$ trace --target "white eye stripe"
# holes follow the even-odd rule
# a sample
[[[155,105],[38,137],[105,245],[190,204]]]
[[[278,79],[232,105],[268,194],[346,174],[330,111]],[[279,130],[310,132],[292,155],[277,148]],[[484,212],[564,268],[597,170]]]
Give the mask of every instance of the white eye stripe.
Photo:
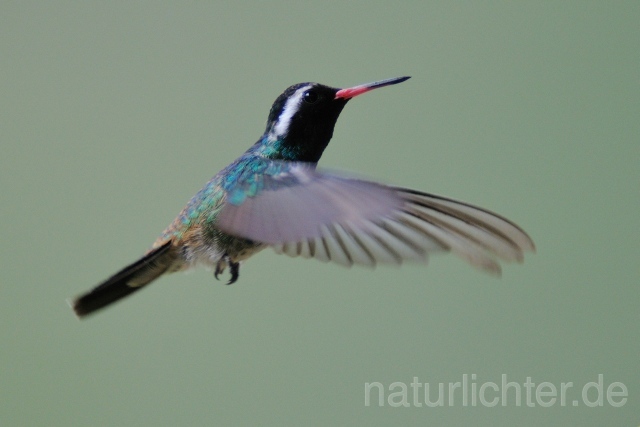
[[[299,109],[301,99],[306,91],[312,87],[312,85],[307,85],[300,88],[292,95],[289,98],[286,102],[284,107],[271,133],[273,137],[277,138],[286,135],[292,118]]]

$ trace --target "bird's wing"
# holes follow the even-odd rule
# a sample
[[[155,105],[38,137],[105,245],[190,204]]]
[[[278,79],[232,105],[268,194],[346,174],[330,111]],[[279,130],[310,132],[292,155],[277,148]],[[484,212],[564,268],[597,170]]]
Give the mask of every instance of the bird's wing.
[[[474,266],[495,274],[501,274],[497,260],[523,262],[523,252],[535,250],[533,242],[523,230],[508,220],[489,211],[464,203],[429,194],[321,172],[310,164],[272,161],[271,167],[261,169],[261,173],[245,174],[228,192],[227,200],[218,217],[219,228],[226,233],[271,245],[277,253],[335,262],[348,266],[355,264],[374,266],[379,263],[399,264],[406,260],[426,260],[428,252],[437,251],[452,251]]]

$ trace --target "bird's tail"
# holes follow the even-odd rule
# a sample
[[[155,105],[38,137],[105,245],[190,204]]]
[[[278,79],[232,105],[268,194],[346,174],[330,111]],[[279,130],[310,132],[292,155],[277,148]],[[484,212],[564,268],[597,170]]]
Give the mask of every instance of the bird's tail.
[[[77,316],[81,318],[123,298],[147,285],[167,271],[175,259],[175,252],[171,250],[171,240],[162,245],[153,249],[137,261],[126,267],[88,292],[72,300],[70,304]]]

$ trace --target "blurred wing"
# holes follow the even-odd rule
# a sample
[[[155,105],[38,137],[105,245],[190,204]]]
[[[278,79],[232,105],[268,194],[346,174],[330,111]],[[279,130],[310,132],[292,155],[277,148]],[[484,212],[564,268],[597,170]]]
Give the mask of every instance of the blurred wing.
[[[534,250],[533,243],[526,233],[510,221],[486,210],[456,201],[420,192],[319,172],[312,166],[302,163],[294,163],[289,167],[272,168],[276,173],[251,176],[251,196],[229,198],[218,218],[220,229],[227,233],[270,245],[278,253],[335,262],[348,266],[355,264],[374,266],[379,263],[400,264],[406,260],[426,261],[427,253],[435,251],[452,251],[473,265],[494,274],[501,273],[497,260],[522,262],[524,251]],[[243,191],[246,183],[240,182],[233,192]]]

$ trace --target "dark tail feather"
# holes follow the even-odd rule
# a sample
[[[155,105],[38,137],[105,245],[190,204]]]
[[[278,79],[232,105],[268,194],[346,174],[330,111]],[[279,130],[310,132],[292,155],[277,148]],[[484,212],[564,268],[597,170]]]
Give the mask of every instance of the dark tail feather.
[[[125,297],[135,292],[165,273],[170,266],[174,258],[174,254],[171,250],[171,240],[163,245],[152,250],[136,262],[126,267],[90,291],[74,299],[70,304],[77,316],[81,318]]]

